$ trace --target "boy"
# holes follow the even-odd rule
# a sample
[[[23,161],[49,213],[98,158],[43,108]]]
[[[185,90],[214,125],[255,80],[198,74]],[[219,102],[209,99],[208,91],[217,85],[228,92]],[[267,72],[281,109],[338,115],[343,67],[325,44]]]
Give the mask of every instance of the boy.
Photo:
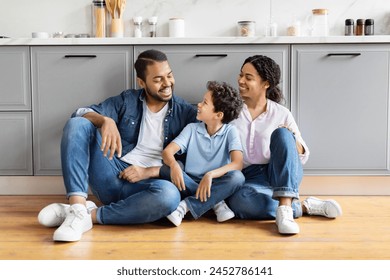
[[[162,155],[164,163],[170,167],[170,180],[177,186],[183,198],[176,210],[166,217],[175,225],[179,226],[186,213],[190,211],[195,220],[212,208],[213,208],[217,216],[217,220],[221,222],[234,218],[234,214],[227,206],[223,200],[230,196],[240,188],[244,181],[241,171],[243,163],[243,157],[242,148],[237,129],[228,122],[237,118],[243,106],[243,102],[237,91],[227,84],[213,81],[207,84],[207,91],[202,102],[198,104],[197,119],[202,122],[188,124],[183,130],[163,151]],[[184,173],[174,156],[176,153],[187,153]]]

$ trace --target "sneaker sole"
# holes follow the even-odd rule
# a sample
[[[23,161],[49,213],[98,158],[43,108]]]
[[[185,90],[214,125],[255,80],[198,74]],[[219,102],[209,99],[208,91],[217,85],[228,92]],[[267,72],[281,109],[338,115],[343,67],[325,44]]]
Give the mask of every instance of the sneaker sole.
[[[222,218],[217,217],[217,221],[220,222],[224,222],[231,219],[235,217],[235,214],[233,213],[228,214],[230,215],[226,215]]]
[[[179,221],[170,215],[169,216],[168,214],[167,219],[177,227],[180,226],[181,222],[182,221]]]
[[[342,210],[340,205],[334,200],[324,200],[327,202],[331,204],[335,210],[336,211],[336,215],[328,215],[325,217],[330,218],[335,218],[342,215]]]

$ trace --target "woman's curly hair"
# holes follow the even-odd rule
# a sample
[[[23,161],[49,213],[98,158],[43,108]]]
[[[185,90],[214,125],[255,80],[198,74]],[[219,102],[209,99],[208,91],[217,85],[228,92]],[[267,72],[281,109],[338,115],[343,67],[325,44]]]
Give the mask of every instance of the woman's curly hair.
[[[281,71],[279,65],[272,59],[266,56],[260,55],[255,55],[250,57],[249,57],[244,61],[243,66],[247,63],[251,63],[253,65],[260,76],[264,81],[268,81],[269,85],[270,85],[266,92],[266,97],[269,99],[278,103],[280,103],[285,99],[279,86],[281,76]]]
[[[237,90],[230,85],[224,82],[210,81],[207,84],[207,89],[210,91],[214,106],[214,112],[222,112],[224,115],[222,121],[224,123],[228,123],[237,118],[238,118],[240,112],[243,106],[243,101],[240,95]]]

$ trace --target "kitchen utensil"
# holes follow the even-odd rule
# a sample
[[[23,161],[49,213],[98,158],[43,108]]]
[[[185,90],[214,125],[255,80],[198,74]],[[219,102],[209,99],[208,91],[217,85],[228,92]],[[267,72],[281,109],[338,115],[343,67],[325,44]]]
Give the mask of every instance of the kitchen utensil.
[[[118,12],[119,18],[122,18],[123,13],[125,9],[126,4],[126,0],[117,0],[118,2]]]
[[[115,6],[114,1],[117,1],[115,0],[105,0],[106,6],[107,9],[110,14],[112,19],[116,18],[115,17],[115,10],[113,8],[114,4]]]

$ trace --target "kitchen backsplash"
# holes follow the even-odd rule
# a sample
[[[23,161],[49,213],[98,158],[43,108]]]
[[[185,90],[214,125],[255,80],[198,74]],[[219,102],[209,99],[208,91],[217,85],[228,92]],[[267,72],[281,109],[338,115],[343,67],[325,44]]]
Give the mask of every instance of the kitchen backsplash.
[[[125,25],[125,37],[132,37],[134,33],[132,17],[139,16],[144,17],[145,34],[147,29],[147,18],[154,16],[158,16],[157,31],[157,36],[162,37],[168,36],[168,22],[171,17],[182,17],[185,21],[185,31],[186,37],[216,37],[237,36],[237,21],[250,20],[256,22],[256,36],[265,36],[265,27],[269,22],[271,13],[273,22],[277,24],[278,35],[287,35],[287,28],[296,18],[301,24],[301,35],[308,35],[307,19],[313,8],[328,8],[329,35],[344,35],[344,19],[372,18],[375,22],[375,35],[390,35],[390,0],[384,0],[256,0],[136,0],[127,0],[126,7],[123,17]],[[0,35],[16,38],[21,37],[31,37],[31,33],[35,31],[42,31],[50,33],[61,32],[65,34],[74,34],[87,33],[91,34],[92,30],[91,17],[91,8],[92,0],[67,0],[63,1],[43,0],[29,0],[7,1],[1,0],[0,19]]]

